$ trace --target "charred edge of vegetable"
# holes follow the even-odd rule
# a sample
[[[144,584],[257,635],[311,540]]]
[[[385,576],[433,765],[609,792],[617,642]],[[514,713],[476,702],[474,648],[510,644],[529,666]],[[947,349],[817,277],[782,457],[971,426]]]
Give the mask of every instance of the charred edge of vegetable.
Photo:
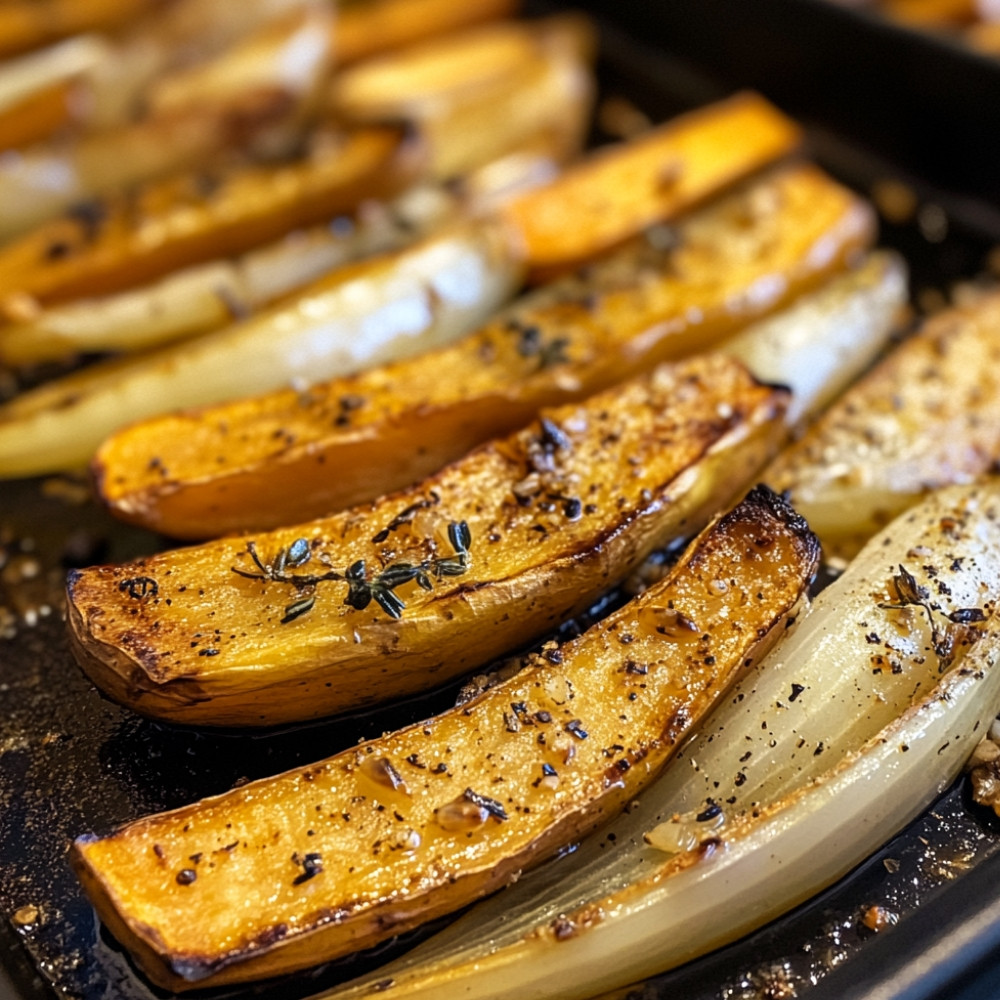
[[[758,511],[766,517],[773,517],[783,524],[789,529],[803,553],[804,558],[814,566],[813,575],[819,564],[821,553],[820,541],[803,516],[796,511],[786,496],[776,492],[764,483],[760,483],[750,490],[742,502],[720,520],[720,526],[738,521],[759,519]]]

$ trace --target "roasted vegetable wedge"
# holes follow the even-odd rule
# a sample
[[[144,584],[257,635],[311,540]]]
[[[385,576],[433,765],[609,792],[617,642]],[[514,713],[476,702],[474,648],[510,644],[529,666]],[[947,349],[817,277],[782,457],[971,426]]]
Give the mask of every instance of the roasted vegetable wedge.
[[[10,0],[0,7],[0,55],[5,56],[24,51],[85,31],[111,29],[154,7],[157,0]]]
[[[410,184],[420,170],[420,146],[395,128],[383,127],[352,133],[299,161],[276,167],[237,168],[215,178],[200,173],[146,187],[135,195],[117,196],[101,203],[87,205],[0,248],[0,281],[8,313],[18,317],[24,296],[47,302],[97,295],[138,284],[182,266],[236,253],[277,238],[297,226],[322,222],[352,208],[364,197],[389,197]]]
[[[549,414],[512,437],[487,445],[417,486],[333,517],[254,537],[231,538],[130,563],[73,573],[68,586],[70,626],[78,659],[100,688],[141,713],[180,721],[227,725],[259,725],[315,717],[429,688],[535,637],[587,606],[656,547],[693,532],[752,477],[782,435],[786,390],[761,386],[736,361],[705,357],[672,367]]]
[[[504,22],[448,35],[363,63],[339,73],[334,79],[330,103],[332,112],[346,122],[361,124],[408,121],[427,138],[430,153],[429,172],[435,178],[450,178],[492,160],[534,135],[552,135],[564,149],[579,150],[589,124],[593,90],[590,68],[596,46],[593,26],[584,17],[566,15],[528,22]]]
[[[312,388],[308,394],[285,391],[204,411],[169,416],[124,430],[100,448],[94,473],[103,497],[117,515],[179,537],[200,537],[303,520],[397,489],[431,473],[484,440],[525,423],[543,406],[578,398],[644,370],[658,361],[704,348],[745,323],[776,308],[836,270],[872,237],[872,215],[862,202],[812,167],[782,168],[687,219],[664,249],[641,240],[589,268],[586,273],[536,292],[475,335],[432,354]]]
[[[974,303],[938,314],[837,402],[801,440],[781,455],[765,475],[775,489],[787,490],[831,551],[852,555],[868,537],[930,489],[970,481],[993,469],[1000,456],[1000,295],[989,295]]]
[[[63,148],[34,147],[0,163],[0,238],[7,241],[24,234],[33,235],[35,229],[67,212],[71,218],[77,206],[143,184],[182,173],[210,173],[230,153],[258,142],[267,147],[293,145],[293,137],[279,138],[281,132],[301,131],[292,124],[299,116],[288,97],[268,92],[248,95],[247,102],[236,108],[208,108],[146,120],[95,133]]]
[[[786,417],[792,429],[816,417],[850,386],[887,347],[891,335],[897,332],[907,313],[907,269],[902,259],[892,252],[878,251],[847,273],[834,277],[818,290],[797,300],[793,305],[771,317],[758,321],[719,345],[719,349],[743,362],[761,381],[786,385],[793,395]]]
[[[0,409],[0,475],[25,475],[85,463],[105,436],[129,420],[166,412],[174,406],[213,402],[342,373],[440,345],[478,326],[512,294],[523,274],[510,249],[506,232],[489,225],[458,224],[406,248],[353,264],[307,286],[292,299],[248,319],[189,342],[137,357],[95,366],[21,395]]]
[[[92,35],[84,35],[0,65],[0,148],[7,149],[37,141],[69,122],[74,116],[74,107],[81,104],[80,82],[111,54],[111,48],[104,40]]]
[[[523,240],[526,257],[539,277],[571,268],[624,241],[642,229],[693,206],[715,192],[791,152],[802,139],[798,127],[757,94],[744,93],[680,117],[622,146],[611,146],[599,151],[561,177],[554,192],[545,187],[512,200],[504,212]]]
[[[620,809],[658,771],[693,723],[784,624],[818,564],[818,547],[804,523],[772,493],[757,492],[706,532],[660,585],[571,643],[467,705],[316,764],[172,812],[138,821],[103,839],[81,838],[74,844],[73,862],[105,921],[156,982],[174,990],[268,976],[365,947],[459,906],[518,877],[521,871]]]
[[[154,117],[182,114],[196,109],[213,107],[226,108],[239,107],[249,94],[285,95],[300,100],[303,110],[307,110],[325,83],[332,64],[332,40],[333,10],[329,4],[304,3],[284,17],[274,19],[241,39],[214,58],[193,66],[183,67],[151,82],[142,94],[145,113]]]
[[[331,271],[368,256],[409,245],[438,227],[457,220],[463,210],[462,201],[444,187],[424,185],[405,193],[387,205],[368,201],[361,212],[338,217],[333,224],[294,231],[280,240],[235,258],[216,260],[182,269],[148,284],[114,294],[55,305],[0,328],[0,361],[15,367],[93,352],[136,352],[231,324]]]
[[[330,64],[332,12],[326,6],[313,4],[274,24],[269,24],[208,66],[186,71],[161,82],[147,99],[155,105],[139,121],[129,121],[64,142],[45,144],[0,160],[0,238],[9,239],[62,213],[77,204],[180,172],[211,169],[221,153],[249,147],[271,156],[286,153],[299,144],[306,113],[315,101]]]
[[[514,14],[519,6],[518,0],[479,0],[475,3],[456,3],[452,0],[367,0],[363,3],[348,4],[339,12],[335,36],[337,60],[340,66],[388,50],[399,48],[432,36],[458,30],[464,27]]]
[[[520,883],[479,905],[446,931],[351,987],[325,994],[329,1000],[378,995],[393,998],[499,1000],[520,995],[558,1000],[589,997],[689,960],[742,935],[806,899],[865,859],[947,788],[988,726],[1000,697],[1000,628],[995,611],[1000,594],[1000,490],[995,486],[945,492],[903,517],[872,542],[838,581],[818,597],[810,614],[699,725],[699,732],[628,812],[565,858],[526,876]]]
[[[173,0],[159,4],[108,40],[113,47],[108,59],[87,76],[86,97],[77,129],[104,128],[150,114],[149,88],[196,68],[200,71],[214,64],[230,64],[246,39],[289,16],[305,11],[329,17],[332,12],[324,0],[217,0],[211,4],[200,0]],[[220,74],[210,74],[197,103],[217,103],[221,93],[234,90]],[[280,59],[264,51],[255,81],[260,82],[260,71],[271,72],[271,83],[281,83]],[[325,49],[324,62],[329,60],[330,39],[313,39]],[[310,54],[306,50],[304,63],[308,63]]]

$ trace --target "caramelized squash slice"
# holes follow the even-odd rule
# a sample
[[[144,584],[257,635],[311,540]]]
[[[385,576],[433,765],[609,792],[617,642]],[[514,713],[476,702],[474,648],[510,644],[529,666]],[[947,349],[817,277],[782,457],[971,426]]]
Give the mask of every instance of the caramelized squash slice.
[[[159,0],[9,0],[0,7],[0,56],[4,57],[35,48],[81,32],[111,30],[155,7]]]
[[[403,47],[436,35],[443,35],[471,25],[514,15],[520,5],[518,0],[478,0],[474,3],[457,3],[453,0],[367,0],[363,3],[348,4],[339,12],[335,32],[335,51],[338,64],[344,65],[387,51]]]
[[[681,222],[670,245],[657,249],[644,240],[625,248],[579,275],[534,293],[474,335],[431,354],[313,387],[307,394],[285,391],[209,409],[166,416],[124,429],[103,444],[93,466],[102,497],[117,516],[175,536],[194,538],[303,520],[397,489],[435,471],[482,441],[522,425],[542,407],[582,397],[642,371],[660,361],[704,349],[747,322],[772,311],[843,266],[846,259],[872,239],[873,219],[867,206],[814,167],[781,168]]]
[[[321,222],[350,209],[365,197],[389,197],[409,185],[420,172],[423,156],[420,142],[388,126],[358,130],[301,160],[280,166],[236,168],[215,179],[202,173],[146,186],[135,195],[117,196],[41,226],[0,249],[0,283],[9,311],[16,317],[25,295],[41,302],[63,301],[84,295],[91,296],[130,287],[183,266],[242,251],[274,239],[296,227]]]
[[[0,110],[0,150],[7,150],[37,142],[71,122],[74,116],[74,108],[79,102],[79,88],[75,80],[57,82],[35,92]]]
[[[369,946],[463,905],[517,878],[521,871],[613,815],[656,775],[695,722],[784,626],[818,565],[818,545],[803,521],[775,495],[759,489],[702,535],[667,578],[605,621],[467,705],[307,767],[242,787],[200,803],[134,822],[108,837],[77,839],[72,861],[105,922],[157,984],[176,990],[275,975]]]
[[[171,720],[214,725],[262,725],[316,717],[428,689],[539,635],[589,604],[655,548],[692,533],[748,482],[781,440],[787,390],[759,385],[735,360],[708,357],[658,369],[652,375],[558,410],[512,436],[484,446],[418,486],[328,518],[252,537],[233,537],[120,565],[73,572],[68,584],[69,620],[76,656],[96,684],[118,701],[144,714]]]
[[[682,116],[627,143],[603,148],[570,170],[549,189],[544,187],[511,200],[504,213],[523,241],[525,256],[540,279],[577,265],[618,244],[647,227],[694,206],[707,197],[794,150],[802,139],[797,126],[757,94],[743,93]]]
[[[765,474],[766,481],[776,489],[786,490],[831,551],[851,557],[869,537],[932,489],[969,482],[995,469],[1000,455],[1000,295],[991,293],[978,301],[937,314],[834,404],[802,439],[782,453]]]
[[[111,56],[113,49],[104,39],[91,35],[84,35],[0,65],[0,148],[9,149],[38,141],[80,116],[82,107],[86,102],[81,83]]]

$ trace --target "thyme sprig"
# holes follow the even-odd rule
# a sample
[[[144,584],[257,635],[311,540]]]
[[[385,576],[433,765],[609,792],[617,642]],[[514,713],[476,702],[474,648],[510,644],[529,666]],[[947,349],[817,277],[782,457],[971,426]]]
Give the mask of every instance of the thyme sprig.
[[[333,568],[321,573],[299,573],[294,571],[311,561],[312,553],[308,540],[299,537],[269,561],[262,559],[253,541],[248,541],[246,549],[259,572],[252,572],[233,566],[230,570],[247,579],[293,585],[300,595],[285,607],[281,624],[292,621],[311,610],[315,604],[315,586],[330,581],[344,581],[349,585],[344,604],[357,610],[365,610],[374,600],[391,618],[399,620],[406,605],[395,591],[406,583],[415,582],[425,591],[432,591],[435,580],[463,575],[469,569],[471,534],[467,522],[449,522],[447,533],[454,555],[429,557],[418,563],[400,562],[392,563],[369,579],[365,559],[357,560],[343,572]],[[316,558],[325,565],[330,566],[329,557],[322,553]]]
[[[963,644],[972,645],[981,636],[976,626],[986,621],[986,613],[980,608],[961,608],[946,615],[938,606],[930,604],[930,593],[928,588],[918,584],[914,576],[900,563],[898,573],[893,575],[892,581],[899,603],[881,603],[880,607],[890,609],[903,609],[910,606],[922,608],[926,613],[931,631],[931,640],[934,651],[939,658],[939,671],[943,672],[953,661],[957,647]],[[933,615],[936,610],[944,619],[943,624]]]

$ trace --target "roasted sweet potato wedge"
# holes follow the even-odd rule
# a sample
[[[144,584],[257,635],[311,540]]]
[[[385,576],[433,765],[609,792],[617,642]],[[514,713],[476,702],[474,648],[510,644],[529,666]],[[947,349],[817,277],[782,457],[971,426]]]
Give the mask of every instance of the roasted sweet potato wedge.
[[[321,222],[353,207],[364,197],[389,197],[411,183],[420,171],[423,158],[419,141],[394,127],[375,127],[348,134],[301,160],[275,167],[242,167],[216,177],[198,173],[146,187],[135,195],[119,196],[86,207],[38,228],[0,249],[0,280],[2,299],[15,302],[26,295],[42,302],[63,301],[84,295],[91,296],[130,287],[183,266],[243,251],[274,239],[295,227]]]
[[[156,983],[175,990],[264,977],[310,965],[370,945],[458,907],[514,879],[521,871],[615,813],[655,776],[691,727],[784,625],[818,565],[818,545],[803,521],[775,495],[759,489],[702,535],[667,578],[614,615],[471,703],[313,765],[245,786],[204,802],[134,822],[108,837],[77,839],[72,861],[103,919]]]
[[[797,126],[757,94],[745,93],[687,114],[624,145],[607,147],[590,156],[553,184],[553,190],[544,187],[512,200],[504,212],[524,242],[526,256],[538,277],[546,277],[579,264],[620,243],[646,227],[689,208],[709,196],[792,151],[802,139]]]
[[[470,25],[513,15],[520,5],[518,0],[478,0],[474,3],[457,3],[453,0],[366,0],[366,2],[346,5],[339,13],[335,31],[335,49],[338,64],[343,65],[386,51],[406,46],[435,35],[443,35]]]
[[[929,490],[971,481],[995,468],[1000,455],[1000,295],[991,294],[970,305],[949,309],[928,320],[920,331],[891,354],[829,409],[802,439],[780,455],[764,476],[775,489],[787,490],[829,549],[850,556],[873,534]]]
[[[872,213],[861,201],[812,167],[781,168],[683,221],[665,248],[643,241],[625,248],[576,277],[534,293],[478,333],[432,354],[312,388],[307,394],[286,391],[210,409],[167,416],[123,430],[103,444],[93,465],[99,490],[116,515],[178,537],[201,537],[304,520],[401,487],[429,474],[491,436],[505,433],[529,420],[540,407],[582,397],[667,359],[705,348],[743,324],[773,310],[843,266],[845,260],[872,238]]]
[[[224,725],[261,725],[320,716],[427,689],[538,635],[585,606],[656,547],[693,532],[748,482],[783,435],[787,390],[761,386],[735,360],[705,358],[657,369],[653,375],[555,411],[513,436],[485,446],[415,487],[325,519],[261,535],[229,538],[120,566],[99,567],[71,574],[68,588],[70,629],[78,659],[99,687],[141,713],[179,721]],[[378,683],[357,684],[362,673]]]

